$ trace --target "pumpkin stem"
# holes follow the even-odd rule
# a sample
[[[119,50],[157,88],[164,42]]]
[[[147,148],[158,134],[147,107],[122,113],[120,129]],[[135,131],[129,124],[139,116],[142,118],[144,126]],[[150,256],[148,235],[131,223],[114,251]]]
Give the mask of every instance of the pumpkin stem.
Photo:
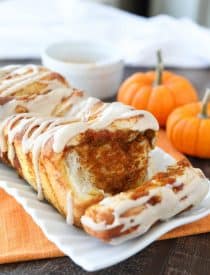
[[[208,104],[210,101],[210,91],[209,87],[206,91],[202,101],[201,112],[200,116],[203,118],[208,118]]]
[[[154,86],[157,86],[161,84],[162,82],[162,73],[164,68],[162,58],[162,54],[160,48],[157,52],[157,63],[155,77]]]

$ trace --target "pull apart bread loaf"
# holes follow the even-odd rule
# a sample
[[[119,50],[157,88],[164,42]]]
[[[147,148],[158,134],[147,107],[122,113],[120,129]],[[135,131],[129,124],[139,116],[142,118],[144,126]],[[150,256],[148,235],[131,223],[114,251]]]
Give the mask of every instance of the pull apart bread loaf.
[[[169,168],[167,172],[158,173],[150,180],[146,180],[149,156],[150,150],[154,148],[158,124],[155,118],[148,112],[137,110],[117,102],[111,103],[105,103],[95,98],[87,97],[80,91],[70,88],[62,77],[44,68],[30,65],[23,67],[6,67],[0,71],[0,92],[2,103],[0,107],[1,118],[0,129],[0,157],[3,161],[17,170],[20,176],[24,178],[38,193],[39,200],[45,198],[65,217],[68,223],[81,227],[89,234],[111,243],[118,243],[145,233],[156,221],[167,219],[200,202],[208,191],[208,182],[200,170],[192,168],[187,162],[181,162]]]
[[[101,202],[88,208],[81,220],[85,231],[91,235],[113,244],[118,244],[129,239],[139,236],[146,232],[151,226],[157,222],[166,220],[199,203],[204,197],[208,190],[208,184],[207,180],[200,169],[196,169],[191,166],[188,161],[183,160],[174,165],[168,167],[167,171],[158,173],[151,179],[145,182],[138,187],[126,192],[122,192],[111,197],[104,198]]]

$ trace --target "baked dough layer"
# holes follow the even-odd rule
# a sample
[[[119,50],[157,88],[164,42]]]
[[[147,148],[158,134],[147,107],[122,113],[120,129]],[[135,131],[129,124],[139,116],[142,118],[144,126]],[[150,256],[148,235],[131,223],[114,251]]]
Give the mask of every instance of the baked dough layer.
[[[79,101],[84,96],[84,93],[70,87],[66,80],[59,74],[41,66],[33,65],[26,65],[22,66],[18,65],[10,65],[12,66],[7,66],[0,69],[0,120],[6,118],[10,115],[17,113],[27,113],[31,112],[49,116],[63,116],[75,102]]]
[[[169,166],[166,172],[157,173],[153,178],[145,182],[140,186],[135,189],[115,195],[111,197],[105,198],[97,204],[90,207],[86,210],[85,215],[81,218],[82,224],[86,232],[89,234],[112,244],[118,244],[132,238],[139,236],[148,231],[151,226],[157,222],[166,220],[199,203],[204,197],[208,191],[208,182],[200,169],[196,169],[191,166],[188,161],[184,160],[172,166]]]

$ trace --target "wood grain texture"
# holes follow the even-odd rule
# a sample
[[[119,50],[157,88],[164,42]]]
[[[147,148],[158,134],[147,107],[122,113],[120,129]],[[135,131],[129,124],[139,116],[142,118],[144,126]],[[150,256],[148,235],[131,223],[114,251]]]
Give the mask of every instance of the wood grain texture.
[[[125,261],[110,268],[97,272],[88,273],[84,271],[79,267],[73,263],[70,259],[66,257],[54,259],[39,260],[27,262],[11,264],[5,264],[0,266],[0,274],[28,275],[43,274],[61,274],[81,275],[85,274],[108,275],[116,274],[125,275],[129,274],[150,275],[157,275],[161,274],[166,275],[206,275],[210,274],[210,233],[205,234],[162,241],[157,241],[141,252]],[[174,72],[181,74],[187,77],[195,86],[198,90],[200,99],[204,93],[206,87],[210,87],[210,69],[173,69]],[[210,176],[210,160],[204,160],[193,158],[189,158],[193,165],[202,169],[208,178]],[[17,60],[1,60],[0,65],[1,66],[14,63],[34,63],[39,64],[40,60],[21,60],[21,62]],[[125,77],[138,70],[136,68],[126,68],[124,76]],[[141,68],[141,70],[146,70],[146,68]],[[100,256],[95,260],[100,260]],[[114,100],[112,97],[109,101]]]

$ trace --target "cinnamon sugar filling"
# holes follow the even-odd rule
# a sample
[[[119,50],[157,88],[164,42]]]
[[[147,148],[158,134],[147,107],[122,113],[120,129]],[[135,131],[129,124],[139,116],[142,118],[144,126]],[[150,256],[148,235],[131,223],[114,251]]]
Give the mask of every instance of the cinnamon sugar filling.
[[[79,146],[72,147],[71,149],[77,152],[80,160],[81,167],[85,167],[91,176],[91,181],[97,188],[102,189],[106,193],[114,194],[134,188],[143,182],[146,175],[148,163],[148,154],[152,146],[152,141],[156,132],[149,130],[145,131],[145,133],[141,134],[137,131],[126,130],[118,130],[114,132],[111,132],[107,130],[99,131],[88,130],[84,135]]]

